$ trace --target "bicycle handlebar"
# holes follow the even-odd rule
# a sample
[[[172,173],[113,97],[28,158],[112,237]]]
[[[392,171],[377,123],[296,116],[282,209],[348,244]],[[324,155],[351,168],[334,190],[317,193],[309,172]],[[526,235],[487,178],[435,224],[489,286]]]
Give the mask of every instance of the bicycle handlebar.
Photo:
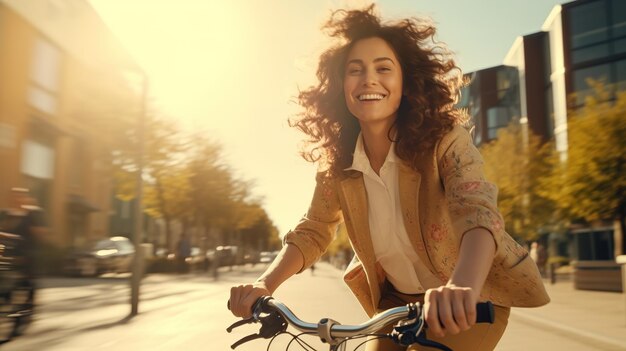
[[[301,332],[317,335],[323,342],[331,343],[357,336],[372,334],[386,326],[403,320],[408,322],[394,327],[394,332],[389,335],[396,342],[405,345],[415,343],[430,342],[423,334],[424,323],[421,304],[417,303],[388,309],[376,315],[364,323],[357,325],[342,325],[332,319],[324,318],[317,323],[305,322],[298,318],[285,304],[268,296],[262,296],[254,304],[252,317],[237,322],[227,328],[228,332],[241,325],[256,322],[261,322],[262,326],[258,334],[251,335],[240,340],[230,347],[234,348],[243,343],[260,337],[269,338],[287,330],[287,323]],[[494,323],[494,310],[491,302],[477,303],[477,323]]]
[[[330,330],[333,337],[343,338],[358,335],[374,333],[387,325],[394,323],[400,320],[405,319],[409,316],[409,305],[389,309],[375,316],[369,320],[359,325],[347,325],[335,324],[331,325]],[[261,297],[254,306],[260,308],[262,312],[270,313],[273,309],[281,314],[294,328],[302,332],[309,333],[318,333],[318,324],[322,324],[330,319],[324,318],[318,323],[309,323],[301,320],[284,304],[270,297]]]

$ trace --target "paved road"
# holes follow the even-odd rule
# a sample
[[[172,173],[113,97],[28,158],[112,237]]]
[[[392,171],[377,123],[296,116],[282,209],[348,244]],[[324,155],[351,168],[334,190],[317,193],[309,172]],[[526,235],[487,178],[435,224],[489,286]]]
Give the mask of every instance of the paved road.
[[[8,351],[40,350],[44,351],[111,350],[163,351],[228,350],[231,343],[249,333],[256,331],[253,326],[246,326],[230,335],[223,330],[235,320],[224,307],[230,286],[253,279],[258,274],[261,267],[222,272],[219,280],[199,275],[151,275],[142,283],[140,315],[132,319],[126,317],[130,311],[128,279],[121,277],[109,277],[94,279],[46,279],[41,283],[45,286],[40,292],[40,304],[36,322],[24,336],[0,347]],[[306,272],[292,279],[277,291],[276,297],[288,304],[303,320],[316,321],[325,315],[346,324],[362,322],[366,317],[341,281],[339,272],[328,265],[319,264],[314,276]],[[546,323],[513,313],[507,332],[498,349],[510,351],[523,350],[569,350],[573,351],[620,350],[610,345],[593,346],[585,337],[575,338],[559,329],[547,328]],[[268,347],[265,341],[257,340],[238,348],[239,351],[253,351],[264,350]],[[283,337],[273,344],[271,350],[284,351],[289,339]],[[319,342],[309,338],[314,345],[322,346]],[[292,346],[291,350],[303,350],[299,347]]]

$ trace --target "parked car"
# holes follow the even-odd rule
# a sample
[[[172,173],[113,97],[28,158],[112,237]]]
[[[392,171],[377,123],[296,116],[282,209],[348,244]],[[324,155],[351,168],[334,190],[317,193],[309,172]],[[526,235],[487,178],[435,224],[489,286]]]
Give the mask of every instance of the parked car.
[[[218,246],[215,250],[215,257],[217,260],[219,266],[233,266],[239,264],[240,262],[239,256],[240,254],[237,246]]]
[[[135,251],[133,244],[128,238],[120,236],[116,236],[103,239],[89,245],[85,248],[73,251],[68,258],[66,266],[66,270],[69,274],[84,276],[94,276],[111,272],[117,273],[130,272]]]
[[[264,251],[259,254],[259,263],[272,263],[274,259],[275,259],[279,252],[280,251]]]

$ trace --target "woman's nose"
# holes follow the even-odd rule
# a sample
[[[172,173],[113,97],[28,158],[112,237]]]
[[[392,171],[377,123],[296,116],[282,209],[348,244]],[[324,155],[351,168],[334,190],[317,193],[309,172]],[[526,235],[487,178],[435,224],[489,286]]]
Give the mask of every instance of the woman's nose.
[[[366,85],[374,85],[378,83],[377,78],[375,74],[375,72],[367,71],[366,71],[363,78],[363,84]]]

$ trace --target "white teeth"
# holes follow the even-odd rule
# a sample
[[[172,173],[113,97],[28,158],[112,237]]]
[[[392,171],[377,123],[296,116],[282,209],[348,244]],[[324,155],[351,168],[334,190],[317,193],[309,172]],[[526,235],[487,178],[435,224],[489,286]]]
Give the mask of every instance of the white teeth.
[[[360,101],[371,100],[380,100],[384,98],[384,95],[380,94],[361,94],[363,95],[359,95],[358,98]]]

